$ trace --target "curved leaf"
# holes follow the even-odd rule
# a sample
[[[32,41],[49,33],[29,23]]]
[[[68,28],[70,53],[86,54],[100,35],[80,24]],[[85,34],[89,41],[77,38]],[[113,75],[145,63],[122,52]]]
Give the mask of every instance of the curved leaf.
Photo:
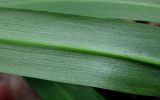
[[[152,21],[156,22],[160,22],[160,1],[158,0],[0,0],[0,6],[3,7],[17,8],[24,9],[38,10],[43,11],[58,12],[62,13],[73,14],[89,16],[97,17],[102,18],[117,18],[124,19],[141,20]]]
[[[22,10],[19,10],[0,8],[0,71],[20,75],[44,79],[56,81],[61,82],[91,86],[119,91],[139,94],[146,95],[160,95],[160,48],[160,28],[152,27],[140,24],[130,23],[125,22],[116,20],[105,20],[93,18],[51,13]]]

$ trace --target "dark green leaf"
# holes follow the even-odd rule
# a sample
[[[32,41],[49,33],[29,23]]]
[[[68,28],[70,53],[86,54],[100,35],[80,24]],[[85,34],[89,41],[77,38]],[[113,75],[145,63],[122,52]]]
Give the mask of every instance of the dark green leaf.
[[[30,85],[36,92],[40,96],[41,100],[105,100],[98,92],[93,89],[94,88],[89,87],[74,85],[65,84],[54,82],[52,82],[44,80],[34,79],[30,78],[26,78]]]

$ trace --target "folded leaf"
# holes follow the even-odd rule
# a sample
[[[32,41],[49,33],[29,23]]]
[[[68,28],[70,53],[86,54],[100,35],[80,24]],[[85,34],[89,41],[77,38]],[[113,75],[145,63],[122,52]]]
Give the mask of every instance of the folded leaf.
[[[40,96],[41,100],[105,100],[98,92],[93,89],[94,88],[89,87],[74,85],[65,84],[53,82],[48,81],[44,80],[33,79],[31,78],[26,78],[29,84],[35,91]]]
[[[115,90],[124,92],[133,93],[144,95],[151,95],[160,96],[160,40],[160,28],[152,27],[140,24],[130,23],[125,22],[116,20],[105,20],[94,18],[60,14],[52,13],[31,11],[0,8],[0,71],[19,75],[61,82],[83,85],[97,87],[107,89]]]
[[[89,16],[97,17],[102,18],[117,18],[124,19],[141,20],[152,21],[156,22],[160,22],[160,0],[0,0],[0,7],[7,7],[14,8],[27,9],[44,11],[55,12],[65,13],[69,14],[73,14]]]

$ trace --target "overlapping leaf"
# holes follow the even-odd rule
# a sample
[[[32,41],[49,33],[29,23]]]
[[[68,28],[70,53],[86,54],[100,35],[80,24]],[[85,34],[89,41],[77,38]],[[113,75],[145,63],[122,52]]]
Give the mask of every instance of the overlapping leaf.
[[[23,9],[27,9],[45,11],[56,12],[63,13],[81,15],[90,16],[102,18],[117,18],[124,19],[141,20],[152,21],[156,22],[160,22],[160,1],[158,0],[0,0],[0,6],[3,7],[18,8]]]

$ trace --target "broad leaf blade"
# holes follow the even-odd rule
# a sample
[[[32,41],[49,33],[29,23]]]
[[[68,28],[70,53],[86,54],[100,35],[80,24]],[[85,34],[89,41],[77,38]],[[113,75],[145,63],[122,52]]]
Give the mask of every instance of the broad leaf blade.
[[[0,11],[0,34],[0,70],[3,72],[12,73],[20,75],[44,79],[75,84],[90,86],[120,91],[125,92],[134,93],[144,95],[151,95],[160,96],[160,55],[160,51],[159,53],[160,45],[159,35],[160,29],[152,27],[139,24],[128,23],[126,22],[114,20],[105,20],[93,18],[69,15],[49,13],[41,12],[18,10],[9,9],[5,9],[1,8]]]
[[[26,78],[28,82],[35,92],[40,96],[41,100],[105,100],[97,91],[90,87],[81,86],[75,85],[64,84],[55,82],[52,82],[44,80],[34,79],[30,78]]]
[[[102,18],[120,18],[124,19],[141,20],[152,21],[156,22],[160,22],[160,1],[158,0],[6,0],[0,0],[0,6],[3,7],[17,8],[24,9],[38,10],[43,11],[58,12],[62,13],[73,14],[89,16],[97,17]]]
[[[28,43],[34,45],[47,46],[51,48],[56,48],[85,53],[90,53],[98,55],[108,56],[125,59],[139,62],[152,64],[160,66],[160,51],[159,53],[160,45],[160,33],[159,35],[160,29],[158,28],[150,27],[145,25],[132,23],[123,22],[123,21],[106,20],[87,17],[76,16],[53,13],[38,12],[22,10],[18,10],[1,8],[0,13],[0,41],[17,42],[24,44]]]

